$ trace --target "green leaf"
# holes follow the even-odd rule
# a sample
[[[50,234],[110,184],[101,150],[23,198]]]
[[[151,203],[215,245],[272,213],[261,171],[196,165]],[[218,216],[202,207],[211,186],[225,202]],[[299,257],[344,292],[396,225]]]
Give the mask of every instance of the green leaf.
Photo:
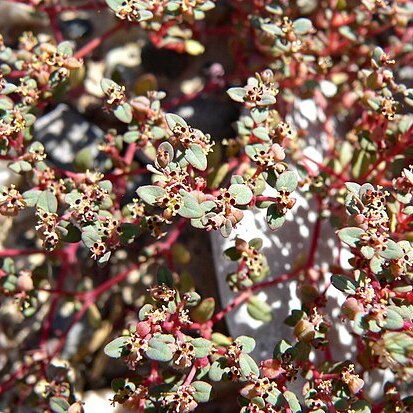
[[[57,229],[63,228],[65,230],[64,233],[62,233],[61,237],[62,241],[72,243],[79,242],[81,239],[81,231],[74,225],[70,222],[66,221],[61,221],[58,226]]]
[[[286,220],[285,215],[282,215],[279,211],[276,204],[272,204],[268,207],[267,212],[267,223],[268,227],[272,230],[275,230],[279,228],[284,224],[285,220]]]
[[[261,107],[267,106],[270,106],[276,103],[276,99],[274,95],[267,94],[264,94],[261,96],[261,100],[256,104]]]
[[[264,127],[257,127],[252,130],[252,133],[258,138],[262,140],[267,141],[270,139],[269,136],[268,129]]]
[[[123,0],[106,0],[107,5],[113,10],[116,11],[119,9],[123,2]]]
[[[205,214],[206,213],[210,211],[216,207],[216,205],[214,201],[210,200],[211,201],[205,201],[200,204],[201,207]]]
[[[263,240],[260,238],[252,238],[248,243],[249,246],[259,251],[263,246]]]
[[[246,353],[250,353],[254,350],[256,343],[254,339],[254,338],[247,336],[240,336],[235,339],[235,341],[236,343],[242,346],[242,351]]]
[[[37,203],[37,207],[42,209],[47,212],[54,213],[58,212],[57,211],[58,204],[56,196],[50,191],[48,190],[43,190],[39,196]]]
[[[197,56],[204,53],[205,49],[205,48],[200,42],[193,39],[187,39],[189,40],[185,40],[184,44],[185,46],[185,50],[188,54],[193,56]]]
[[[92,170],[94,162],[93,155],[91,147],[86,147],[77,152],[73,162],[76,171],[79,171],[84,172],[87,170]]]
[[[211,380],[216,382],[220,382],[222,379],[222,377],[225,372],[225,366],[224,368],[225,358],[222,358],[222,357],[217,360],[213,362],[208,373]]]
[[[395,241],[388,239],[383,250],[379,252],[379,254],[382,258],[389,259],[400,259],[403,255],[403,251],[402,249]]]
[[[126,345],[130,340],[130,337],[126,336],[122,336],[115,339],[109,343],[104,347],[104,351],[107,356],[114,358],[119,358],[121,357]]]
[[[357,400],[353,405],[352,403],[351,409],[356,413],[371,413],[371,406],[369,402],[365,400]]]
[[[246,95],[246,91],[244,88],[240,87],[234,87],[227,90],[227,93],[231,99],[237,102],[242,103],[244,102],[244,98]]]
[[[293,392],[289,391],[285,391],[283,394],[292,412],[293,413],[297,413],[302,412],[301,406],[296,395]]]
[[[347,38],[355,42],[357,41],[357,37],[349,26],[341,26],[339,29],[339,31],[342,36]]]
[[[191,308],[190,314],[192,319],[197,322],[202,323],[203,323],[209,320],[212,316],[214,312],[215,308],[215,301],[213,297],[209,297],[203,300],[202,300],[200,304],[196,307],[192,309]]]
[[[212,345],[211,341],[203,338],[196,338],[191,341],[191,342],[194,347],[195,351],[195,354],[196,358],[201,358],[206,357],[210,354],[212,349]]]
[[[113,186],[111,181],[109,180],[103,180],[98,183],[98,186],[104,190],[108,193],[112,192]]]
[[[36,206],[42,191],[32,189],[34,190],[29,190],[27,191],[22,194],[26,202],[29,207],[34,207]]]
[[[197,306],[200,302],[201,300],[201,296],[197,293],[194,291],[188,291],[190,292],[185,292],[184,297],[185,295],[185,307],[188,308]],[[189,274],[187,278],[183,277],[181,279],[181,286],[186,282],[193,282],[191,281]]]
[[[355,248],[360,240],[361,235],[364,234],[364,230],[360,228],[356,227],[347,227],[337,231],[337,234],[340,240],[351,247]]]
[[[167,191],[165,189],[158,186],[152,185],[145,185],[147,186],[142,186],[138,188],[136,192],[141,199],[148,204],[154,206],[157,202],[157,198],[161,197],[165,197],[167,195]]]
[[[250,112],[251,116],[256,123],[258,124],[264,122],[268,117],[269,112],[268,108],[252,108]]]
[[[153,306],[150,304],[144,304],[140,309],[138,313],[138,317],[140,321],[144,321],[147,317],[153,310]]]
[[[281,27],[276,25],[277,24],[263,24],[259,27],[266,32],[275,36],[284,36],[284,32],[282,31]]]
[[[224,238],[228,238],[230,235],[232,231],[233,227],[231,221],[228,219],[227,219],[224,224],[224,225],[219,228],[221,234]]]
[[[310,20],[306,18],[299,18],[293,22],[293,29],[294,33],[299,34],[306,34],[313,30],[313,26],[311,20]]]
[[[17,86],[11,83],[6,83],[0,91],[1,94],[3,95],[7,95],[12,93],[16,91],[17,90]]]
[[[124,134],[123,137],[124,142],[129,143],[127,144],[136,142],[139,138],[140,135],[138,131],[129,131]]]
[[[369,153],[362,149],[357,149],[354,153],[354,155],[351,162],[352,166],[352,173],[355,178],[360,178],[363,174],[367,173],[368,169],[372,163],[376,159],[374,154]]]
[[[76,206],[75,201],[76,203],[76,200],[81,198],[81,193],[76,190],[74,190],[69,193],[65,195],[65,202],[71,206],[73,208],[77,207]]]
[[[206,1],[200,4],[199,7],[202,11],[208,11],[214,8],[215,8],[215,3],[211,0],[206,0]]]
[[[176,125],[179,125],[187,127],[188,126],[185,120],[179,116],[178,115],[170,113],[165,115],[165,118],[169,128],[172,131]]]
[[[365,183],[360,187],[359,192],[359,197],[360,199],[364,197],[365,194],[369,191],[374,191],[374,186],[369,183]]]
[[[99,260],[98,258],[97,262],[99,265],[103,265],[107,263],[109,260],[112,253],[111,251],[107,251],[103,256],[99,257]]]
[[[116,392],[125,387],[131,389],[133,392],[136,388],[136,387],[134,383],[130,382],[128,382],[128,379],[122,378],[116,378],[111,381],[111,387],[114,392]]]
[[[22,160],[10,164],[9,167],[12,170],[17,173],[32,171],[32,167],[30,163],[26,161]]]
[[[184,156],[187,161],[195,168],[202,171],[205,171],[207,167],[207,158],[201,146],[197,144],[192,144],[191,146],[185,149]]]
[[[228,191],[235,200],[236,201],[236,205],[247,205],[252,199],[253,198],[253,194],[251,190],[247,185],[243,184],[234,184],[229,187]]]
[[[216,189],[219,187],[229,171],[229,167],[228,163],[224,163],[215,169],[209,176],[209,180],[211,189]]]
[[[331,283],[339,290],[348,294],[355,294],[357,287],[358,289],[358,285],[356,281],[346,276],[342,275],[332,275],[331,279]]]
[[[126,102],[117,106],[114,110],[114,114],[116,118],[125,123],[129,123],[132,122],[133,118],[132,108],[130,104]]]
[[[231,345],[233,341],[232,338],[229,337],[221,333],[215,332],[211,334],[211,340],[216,344],[220,346],[227,346]]]
[[[183,191],[181,192],[182,198],[182,205],[177,213],[182,217],[190,219],[195,218],[199,218],[204,215],[204,211],[200,204],[199,204],[197,199],[191,194],[187,192]]]
[[[174,285],[173,276],[170,270],[163,266],[159,268],[157,275],[157,281],[158,285],[160,285],[164,284],[171,288],[173,288]]]
[[[361,187],[362,186],[357,183],[353,182],[346,182],[345,184],[346,188],[348,191],[353,193],[357,195],[359,194],[359,191]]]
[[[382,63],[381,59],[385,53],[382,48],[378,47],[376,47],[373,52],[372,55],[372,59],[374,62],[377,68],[381,66],[382,66],[383,63]]]
[[[409,106],[413,106],[413,87],[412,89],[408,89],[404,91],[404,100]]]
[[[375,252],[374,248],[373,248],[369,246],[363,246],[360,251],[363,256],[367,259],[369,260],[373,257]]]
[[[166,4],[166,11],[171,13],[175,13],[175,12],[179,11],[180,7],[179,3],[171,2],[170,2]]]
[[[259,376],[259,370],[257,365],[252,357],[245,353],[241,353],[239,357],[239,366],[242,374],[246,379],[251,373],[257,375],[255,376]]]
[[[172,359],[173,355],[171,348],[164,342],[156,337],[152,337],[148,343],[149,347],[146,352],[146,356],[151,359],[156,361],[167,362]]]
[[[62,397],[51,397],[49,401],[49,406],[53,413],[66,413],[70,406],[70,405],[66,399]]]
[[[387,315],[385,320],[384,327],[385,328],[389,330],[398,330],[403,328],[404,322],[403,318],[399,312],[398,313],[398,308],[394,306],[390,306],[388,307],[387,308]]]
[[[231,177],[230,184],[244,184],[245,182],[243,177],[239,175],[232,175]]]
[[[3,263],[2,268],[6,273],[10,274],[14,274],[16,271],[16,270],[13,259],[9,258],[11,257],[7,257],[3,259]]]
[[[305,343],[301,341],[301,342],[296,343],[296,344],[293,349],[292,347],[291,353],[293,356],[295,360],[304,362],[309,360],[310,354],[310,353],[312,349],[311,345],[307,343]]]
[[[239,260],[241,257],[241,252],[235,247],[231,247],[224,251],[224,253],[230,260],[235,261]]]
[[[413,116],[404,115],[400,122],[398,126],[400,132],[402,133],[406,133],[410,128],[413,124]]]
[[[17,287],[17,283],[18,277],[12,274],[10,274],[3,277],[2,278],[1,285],[3,290],[15,291]]]
[[[119,88],[119,85],[115,82],[112,80],[107,78],[103,78],[100,83],[102,89],[105,94],[109,94],[112,90]]]
[[[62,54],[64,55],[71,56],[73,55],[73,50],[69,41],[62,41],[57,47],[57,51]]]
[[[247,307],[248,314],[253,318],[260,321],[267,322],[271,321],[272,317],[271,308],[268,304],[257,297],[253,295],[249,300]]]
[[[375,274],[376,274],[380,273],[383,269],[383,264],[385,263],[385,259],[376,255],[374,255],[371,259],[369,263],[370,270]]]
[[[88,225],[82,229],[82,240],[87,247],[91,248],[95,242],[99,242],[101,239],[100,235],[97,229],[94,225]]]
[[[140,22],[141,21],[148,20],[152,18],[153,18],[153,13],[151,11],[147,10],[141,10],[139,13],[139,17],[138,21]]]
[[[276,185],[276,189],[279,191],[283,190],[288,192],[290,193],[294,191],[297,188],[298,182],[295,172],[291,171],[285,171],[277,178]]]
[[[0,110],[7,111],[13,109],[14,105],[13,100],[8,97],[0,95]]]
[[[285,320],[284,322],[288,325],[294,327],[299,321],[305,317],[305,312],[301,310],[295,309],[293,309],[290,314]]]
[[[197,402],[202,403],[208,402],[211,399],[212,387],[210,384],[202,381],[195,381],[191,383],[191,386],[195,388],[195,392],[193,395],[194,398]]]
[[[157,152],[165,152],[169,155],[169,159],[172,160],[174,157],[174,149],[172,145],[169,142],[165,141],[160,144],[157,150]]]
[[[375,97],[372,97],[368,99],[367,102],[371,108],[375,111],[379,110],[380,109],[380,105],[381,103],[380,99]]]

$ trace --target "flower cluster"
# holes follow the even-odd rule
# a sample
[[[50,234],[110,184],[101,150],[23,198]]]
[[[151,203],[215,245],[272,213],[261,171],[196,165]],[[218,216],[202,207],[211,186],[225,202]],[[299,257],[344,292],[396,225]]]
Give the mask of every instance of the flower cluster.
[[[0,106],[0,152],[5,155],[12,148],[20,154],[23,148],[23,141],[31,138],[31,128],[36,118],[31,112],[35,106],[51,97],[53,91],[69,77],[71,70],[80,69],[82,61],[74,57],[69,42],[63,42],[57,45],[50,42],[41,41],[30,32],[26,32],[21,35],[16,49],[9,48],[4,45],[2,36],[0,39],[0,60],[2,64],[0,70],[0,91],[1,95]],[[19,74],[17,81],[14,74],[17,70]]]
[[[141,27],[151,32],[155,44],[166,47],[170,47],[179,50],[184,50],[188,53],[197,55],[203,51],[202,45],[192,38],[193,36],[192,28],[196,22],[205,19],[207,12],[215,7],[216,0],[173,0],[169,1],[161,0],[106,0],[107,5],[113,10],[118,18],[122,20],[126,20],[132,23],[139,23]]]
[[[323,1],[102,0],[93,1],[13,0],[13,7],[24,5],[38,25],[24,20],[25,32],[14,26],[0,38],[0,178],[6,177],[0,188],[0,294],[5,303],[0,312],[0,411],[11,412],[18,406],[29,411],[83,413],[78,396],[87,388],[96,388],[114,375],[112,403],[133,411],[190,413],[209,401],[222,382],[238,388],[241,413],[407,412],[413,410],[413,399],[405,390],[413,381],[413,255],[413,89],[408,85],[413,14],[410,1],[353,0]],[[38,130],[38,119],[63,102],[103,129],[101,140],[75,154],[73,164],[58,164]],[[265,292],[277,286],[280,292],[297,290],[297,300],[284,322],[292,333],[276,342],[273,352],[257,358],[268,342],[256,346],[254,337],[229,337],[224,317],[239,306],[259,325],[279,321],[281,311]],[[164,51],[177,76],[148,73],[143,53],[140,67],[112,65],[113,55],[106,54],[126,31],[133,44],[138,39]],[[207,275],[197,269],[213,259],[199,248],[211,230],[229,238],[225,255],[235,264],[226,278],[233,297],[222,309],[213,290],[213,268],[207,267]],[[259,238],[245,240],[233,235],[249,210],[262,209],[270,231],[284,227],[277,242],[265,243]],[[195,115],[189,122],[183,103],[202,111],[193,101],[211,99],[232,108],[234,118],[215,112],[203,123]],[[66,35],[84,22],[76,16],[104,16],[115,24],[106,31],[91,30],[92,39]],[[287,247],[292,257],[284,274],[274,274],[264,245],[276,245],[281,255]],[[355,344],[345,352],[333,351],[339,324],[350,331]],[[372,377],[383,370],[389,378],[377,398],[371,397]],[[308,251],[301,251],[301,243],[283,242],[288,231],[308,233]],[[205,133],[217,117],[234,130]],[[323,247],[333,249],[334,260],[320,264]],[[112,357],[123,363],[126,374],[114,369]],[[332,310],[337,292],[341,311]]]
[[[232,290],[237,291],[249,288],[256,283],[262,281],[269,273],[269,267],[265,255],[260,252],[262,245],[262,239],[253,239],[247,243],[247,242],[239,238],[237,238],[235,242],[235,246],[228,249],[223,253],[233,261],[238,261],[239,265],[236,272],[230,273],[227,277],[228,284]]]
[[[173,284],[172,275],[162,269],[157,278],[165,280],[168,284],[159,284],[148,291],[153,303],[144,305],[139,312],[139,321],[131,326],[126,334],[111,341],[105,348],[105,353],[111,357],[122,359],[130,369],[140,373],[145,365],[157,365],[156,373],[146,377],[140,377],[136,383],[129,383],[123,379],[118,379],[113,384],[113,388],[116,393],[112,402],[130,406],[138,400],[142,401],[147,408],[154,405],[163,406],[171,411],[188,412],[194,411],[198,404],[210,400],[212,387],[209,382],[219,381],[223,378],[234,381],[244,381],[252,374],[258,374],[258,368],[248,353],[254,349],[255,343],[252,338],[242,336],[233,341],[218,342],[205,337],[211,337],[211,325],[208,317],[201,323],[194,322],[191,313],[197,320],[202,309],[202,302],[199,295],[194,292],[181,293]],[[172,371],[180,378],[176,384],[165,386],[166,391],[158,392],[156,385],[167,382],[167,377]],[[123,381],[123,386],[118,385]]]

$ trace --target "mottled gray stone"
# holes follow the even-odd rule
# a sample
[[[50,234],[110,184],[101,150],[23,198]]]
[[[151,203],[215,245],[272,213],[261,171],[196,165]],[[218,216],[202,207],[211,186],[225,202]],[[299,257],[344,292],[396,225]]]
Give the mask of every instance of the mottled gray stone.
[[[83,148],[90,147],[93,157],[97,156],[98,152],[97,142],[102,139],[103,133],[101,129],[87,121],[82,115],[65,104],[59,104],[56,108],[39,118],[34,125],[34,131],[35,139],[43,143],[46,149],[48,156],[48,160],[52,162],[57,166],[61,168],[73,169],[72,164],[77,153]]]

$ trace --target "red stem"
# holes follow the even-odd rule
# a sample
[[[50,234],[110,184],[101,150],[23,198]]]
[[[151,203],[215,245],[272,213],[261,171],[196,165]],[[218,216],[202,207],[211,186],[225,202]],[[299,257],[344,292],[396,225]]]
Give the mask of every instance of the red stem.
[[[195,364],[193,364],[191,369],[188,375],[185,380],[184,385],[189,385],[192,381],[196,373],[197,369]]]
[[[121,22],[100,36],[96,38],[95,38],[88,43],[82,48],[75,53],[75,57],[79,59],[85,57],[85,56],[90,54],[93,50],[100,46],[104,41],[110,37],[124,26],[124,22]]]
[[[273,286],[283,282],[285,282],[294,278],[298,275],[303,268],[302,267],[280,276],[257,284],[253,286],[249,289],[243,292],[238,296],[222,310],[214,315],[208,323],[214,325],[219,321],[223,319],[223,317],[249,298],[253,292],[261,290],[265,288]]]
[[[309,269],[313,267],[316,253],[318,246],[320,236],[321,228],[321,211],[322,201],[320,197],[321,196],[317,196],[318,210],[318,216],[313,229],[313,234],[310,249],[307,260],[306,265],[306,269]]]

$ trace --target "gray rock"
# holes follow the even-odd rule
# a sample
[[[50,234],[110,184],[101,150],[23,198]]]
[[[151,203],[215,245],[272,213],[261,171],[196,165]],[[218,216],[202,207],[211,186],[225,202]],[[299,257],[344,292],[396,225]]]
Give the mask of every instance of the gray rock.
[[[98,155],[98,149],[96,144],[103,136],[103,131],[96,126],[90,123],[80,114],[65,104],[59,104],[57,107],[37,120],[34,126],[34,133],[35,139],[43,143],[46,149],[48,155],[48,159],[59,168],[73,169],[72,164],[77,153],[82,149],[89,147],[94,158]]]

